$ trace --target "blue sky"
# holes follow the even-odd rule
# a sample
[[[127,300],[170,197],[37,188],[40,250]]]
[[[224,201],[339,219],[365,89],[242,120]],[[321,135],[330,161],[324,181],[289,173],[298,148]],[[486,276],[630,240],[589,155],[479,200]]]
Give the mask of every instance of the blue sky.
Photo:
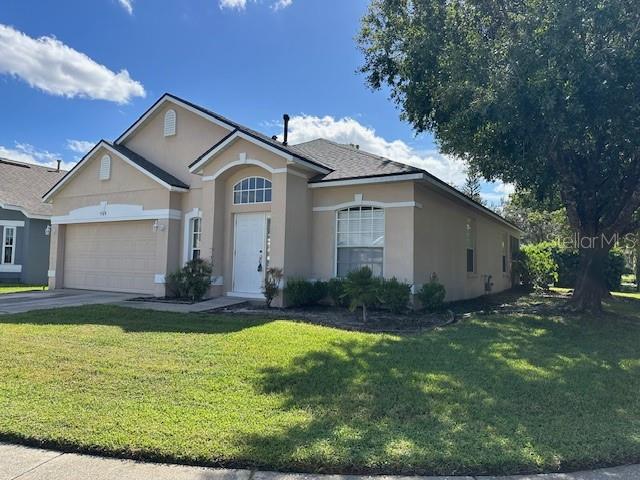
[[[400,120],[398,111],[385,92],[371,92],[357,70],[363,60],[354,39],[367,6],[366,0],[107,0],[46,2],[27,0],[0,0],[0,101],[4,113],[0,130],[0,156],[45,163],[61,158],[67,167],[79,158],[88,145],[102,138],[114,139],[166,90],[266,133],[279,133],[282,112],[291,114],[292,143],[322,136],[341,142],[359,143],[362,148],[422,167],[454,184],[460,184],[464,176],[463,164],[440,154],[430,134],[415,136],[410,126]],[[485,184],[485,198],[495,200],[503,194],[505,186]]]

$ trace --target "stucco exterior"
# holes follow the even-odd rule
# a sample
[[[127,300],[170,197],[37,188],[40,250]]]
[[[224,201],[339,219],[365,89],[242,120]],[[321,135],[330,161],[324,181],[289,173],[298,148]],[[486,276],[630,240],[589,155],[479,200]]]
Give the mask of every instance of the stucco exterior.
[[[494,292],[510,287],[510,265],[502,272],[502,239],[520,235],[516,228],[455,192],[438,187],[418,174],[318,183],[317,178],[329,170],[296,156],[294,152],[252,134],[234,135],[234,127],[222,124],[170,100],[160,103],[121,137],[121,144],[185,184],[186,188],[174,187],[155,174],[148,174],[106,145],[93,150],[64,183],[52,191],[47,199],[53,204],[49,286],[53,288],[65,287],[65,267],[76,253],[64,244],[71,231],[75,237],[85,224],[98,223],[100,228],[85,229],[84,244],[91,245],[90,231],[103,231],[116,224],[120,235],[137,238],[152,252],[153,268],[147,268],[136,290],[164,296],[166,275],[176,270],[190,258],[193,238],[193,219],[201,219],[200,256],[212,261],[213,272],[210,296],[254,293],[258,297],[261,292],[238,292],[236,286],[241,275],[263,275],[269,266],[282,268],[286,278],[296,277],[326,280],[336,276],[336,216],[341,209],[360,206],[373,207],[384,210],[383,275],[411,283],[416,289],[435,273],[446,288],[448,301],[473,297],[486,293],[488,284]],[[233,186],[250,176],[270,181],[271,201],[251,204],[235,204]],[[238,218],[254,222],[255,231],[265,236],[264,243],[252,243],[261,253],[242,250],[248,239],[236,235]],[[476,269],[471,274],[466,272],[465,224],[472,217],[475,227]],[[164,136],[162,119],[169,107],[177,113],[176,135]],[[99,180],[100,158],[106,153],[113,158],[111,174],[107,181]],[[237,271],[238,254],[255,256],[255,272]],[[124,247],[114,247],[106,256],[125,260],[133,255]],[[110,275],[107,260],[104,275]]]

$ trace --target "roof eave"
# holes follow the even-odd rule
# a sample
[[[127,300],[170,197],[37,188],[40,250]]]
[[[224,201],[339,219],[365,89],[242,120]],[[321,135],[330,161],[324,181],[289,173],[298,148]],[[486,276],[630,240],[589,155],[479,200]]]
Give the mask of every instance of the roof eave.
[[[204,153],[194,162],[189,167],[190,173],[198,173],[216,156],[230,146],[231,143],[240,138],[255,144],[277,155],[282,157],[288,162],[292,162],[297,163],[309,169],[322,174],[327,174],[332,171],[325,167],[320,166],[316,163],[287,151],[269,143],[258,137],[240,129],[235,129]]]
[[[423,181],[444,191],[454,196],[465,203],[520,233],[524,233],[521,228],[507,220],[500,215],[470,198],[450,185],[429,173],[424,171],[416,172],[395,173],[383,175],[377,175],[362,177],[355,177],[332,180],[326,180],[310,181],[308,185],[312,188],[334,187],[354,185],[376,183],[398,182],[405,181]]]

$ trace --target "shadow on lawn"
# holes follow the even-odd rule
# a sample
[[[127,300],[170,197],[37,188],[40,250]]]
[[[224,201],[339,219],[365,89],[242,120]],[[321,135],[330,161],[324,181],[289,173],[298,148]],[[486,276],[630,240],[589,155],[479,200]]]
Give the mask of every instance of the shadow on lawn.
[[[264,369],[255,387],[259,393],[282,396],[282,410],[311,412],[309,422],[264,435],[245,435],[238,443],[246,446],[242,458],[273,458],[270,468],[359,473],[494,474],[576,469],[640,461],[640,404],[635,393],[640,386],[640,362],[637,348],[640,329],[608,322],[581,319],[486,316],[449,330],[416,336],[384,337],[373,345],[355,341],[337,341],[329,348],[301,356],[285,369]]]
[[[96,305],[45,310],[37,310],[25,313],[8,315],[0,315],[0,324],[64,325],[91,325],[114,326],[131,333],[150,332],[220,334],[235,332],[272,322],[273,318],[263,318],[217,315],[203,314],[188,314],[127,308],[113,305]]]

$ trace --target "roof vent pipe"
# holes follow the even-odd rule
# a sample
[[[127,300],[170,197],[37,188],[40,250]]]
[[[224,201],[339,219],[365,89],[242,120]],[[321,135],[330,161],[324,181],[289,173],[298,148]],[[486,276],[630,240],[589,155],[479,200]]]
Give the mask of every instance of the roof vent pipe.
[[[284,124],[284,134],[283,145],[287,145],[288,137],[288,124],[290,119],[289,115],[285,113],[283,116]]]
[[[60,172],[61,160],[58,159],[57,162],[57,170],[55,171]]]

